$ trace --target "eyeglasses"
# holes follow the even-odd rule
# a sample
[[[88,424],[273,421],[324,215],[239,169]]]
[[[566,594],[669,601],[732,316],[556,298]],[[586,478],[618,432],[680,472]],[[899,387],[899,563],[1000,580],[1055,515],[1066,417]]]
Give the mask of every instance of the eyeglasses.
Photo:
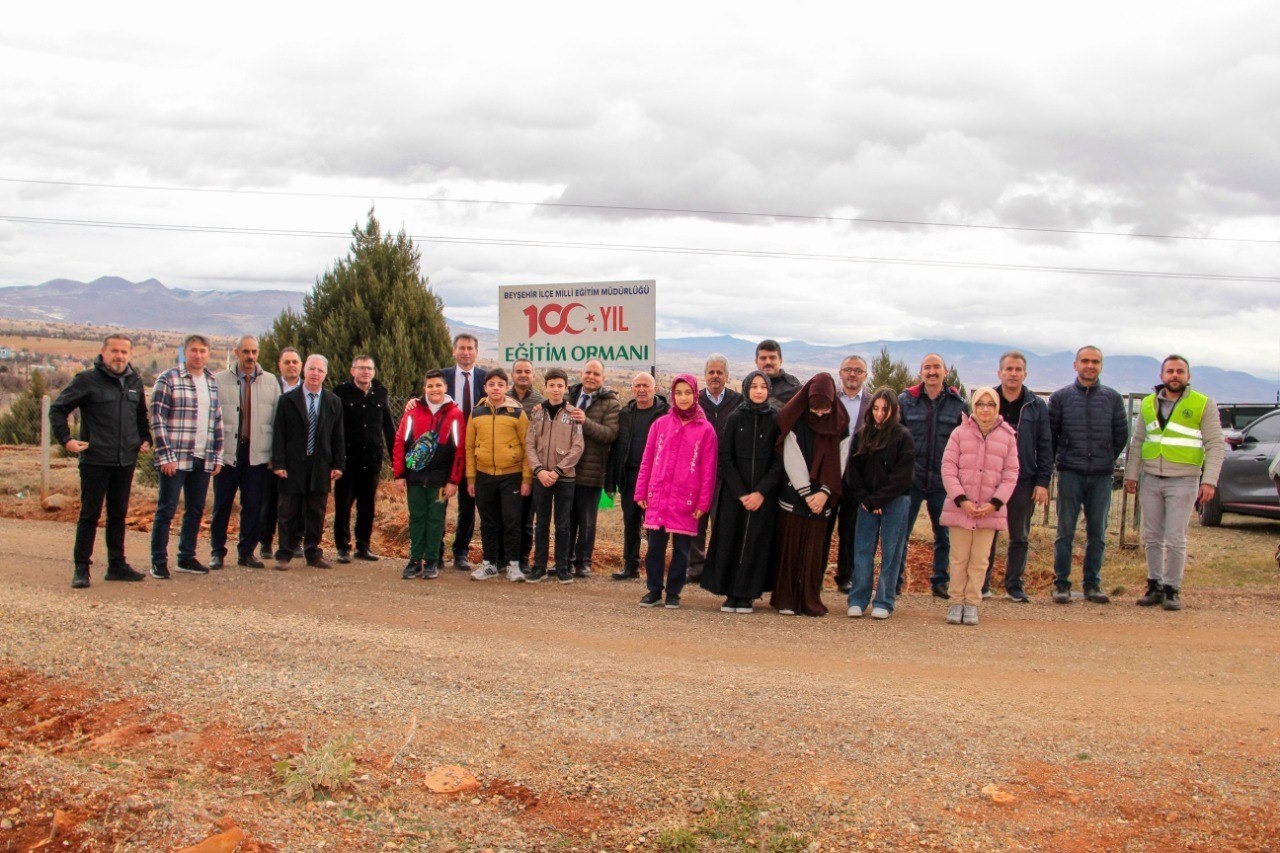
[[[997,403],[990,401],[982,401],[974,404],[974,408],[998,408]]]

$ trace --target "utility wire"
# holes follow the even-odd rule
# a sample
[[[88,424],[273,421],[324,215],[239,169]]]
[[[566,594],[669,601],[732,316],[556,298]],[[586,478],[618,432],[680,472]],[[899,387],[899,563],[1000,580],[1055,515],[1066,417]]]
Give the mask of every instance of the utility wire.
[[[409,201],[465,205],[499,205],[678,215],[691,215],[900,226],[986,230],[1088,236],[1102,236],[1146,239],[1269,244],[1280,244],[1280,239],[1270,239],[1107,231],[1077,229],[860,217],[841,217],[769,212],[729,211],[693,208],[636,206],[632,205],[458,198],[385,194],[344,193],[159,185],[143,185],[0,177],[0,182],[88,188],[285,197]]]
[[[1096,268],[847,255],[679,246],[599,243],[444,235],[415,235],[408,235],[417,242],[545,248],[718,256],[916,266],[1082,275],[1214,281],[1244,283],[1280,283],[1280,276],[1263,276],[1169,271]],[[351,232],[151,223],[28,217],[0,214],[0,221],[26,224],[258,236],[275,236],[350,239]]]

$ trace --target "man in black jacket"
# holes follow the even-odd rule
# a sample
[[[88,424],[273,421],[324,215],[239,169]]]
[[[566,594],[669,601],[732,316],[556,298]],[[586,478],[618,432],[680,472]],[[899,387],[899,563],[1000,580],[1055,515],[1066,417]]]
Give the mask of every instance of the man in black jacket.
[[[334,537],[339,563],[349,563],[351,559],[351,509],[353,501],[356,506],[354,558],[375,563],[379,559],[369,549],[373,525],[376,493],[382,470],[384,446],[389,454],[395,442],[395,425],[392,420],[386,387],[376,380],[374,359],[368,355],[358,355],[351,364],[351,380],[338,385],[333,391],[343,406],[346,463],[344,476],[334,484],[335,515],[334,524]]]
[[[780,344],[774,339],[766,339],[758,343],[755,356],[756,368],[766,374],[770,381],[770,399],[778,410],[797,393],[802,384],[798,378],[786,372],[782,367],[782,353]]]
[[[632,385],[633,399],[618,413],[618,435],[610,450],[604,490],[609,493],[619,491],[623,518],[623,569],[610,575],[615,581],[639,578],[639,555],[644,512],[634,501],[635,487],[649,433],[653,423],[670,409],[666,398],[655,393],[655,381],[652,375],[646,372],[635,375]]]
[[[329,363],[323,355],[309,355],[304,366],[302,385],[281,397],[276,407],[271,468],[279,481],[279,532],[275,568],[286,571],[293,556],[298,527],[302,525],[305,554],[308,565],[328,569],[330,565],[323,557],[320,544],[327,501],[333,482],[341,478],[346,464],[342,406],[335,394],[322,390]]]
[[[73,589],[90,586],[90,568],[95,534],[105,498],[107,513],[105,539],[109,555],[105,580],[141,581],[145,576],[129,567],[124,557],[125,520],[138,453],[149,450],[151,438],[145,396],[140,378],[129,364],[132,340],[124,334],[108,335],[92,368],[79,373],[54,401],[49,411],[53,437],[71,453],[78,454],[81,483],[81,504],[73,554]],[[78,408],[81,413],[80,439],[72,438],[68,423],[69,413]]]
[[[1058,522],[1054,558],[1055,588],[1052,599],[1056,603],[1071,603],[1070,577],[1075,530],[1082,509],[1085,515],[1087,542],[1083,565],[1083,584],[1085,599],[1100,604],[1109,603],[1109,598],[1101,588],[1100,573],[1104,555],[1115,461],[1128,442],[1128,424],[1123,399],[1117,391],[1099,382],[1104,356],[1096,346],[1084,346],[1077,351],[1074,364],[1078,380],[1052,393],[1048,402],[1050,430],[1058,470],[1057,507]]]

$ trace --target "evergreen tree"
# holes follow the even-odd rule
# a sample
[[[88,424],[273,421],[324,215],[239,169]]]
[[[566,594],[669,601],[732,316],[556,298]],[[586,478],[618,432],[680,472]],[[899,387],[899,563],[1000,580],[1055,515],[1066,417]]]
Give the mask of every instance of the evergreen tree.
[[[873,360],[870,366],[871,382],[871,387],[876,390],[882,387],[887,387],[900,394],[912,381],[913,375],[911,371],[902,360],[894,362],[886,346],[882,346],[880,352]]]
[[[396,236],[385,235],[371,208],[365,227],[355,226],[349,253],[318,278],[312,292],[304,298],[301,311],[284,310],[260,341],[260,360],[266,368],[274,371],[281,349],[293,345],[304,357],[316,353],[325,355],[330,361],[328,386],[348,380],[351,360],[362,353],[374,357],[379,380],[388,387],[390,396],[404,398],[420,392],[422,374],[429,369],[450,364],[452,348],[440,298],[429,289],[428,279],[421,274],[421,253],[402,229]]]
[[[39,370],[31,370],[28,390],[16,398],[6,413],[0,417],[0,443],[32,445],[40,444],[41,428],[41,402],[46,390],[44,372]]]
[[[963,401],[968,401],[968,392],[966,388],[959,378],[958,371],[954,365],[950,365],[943,382],[944,386],[954,388]]]

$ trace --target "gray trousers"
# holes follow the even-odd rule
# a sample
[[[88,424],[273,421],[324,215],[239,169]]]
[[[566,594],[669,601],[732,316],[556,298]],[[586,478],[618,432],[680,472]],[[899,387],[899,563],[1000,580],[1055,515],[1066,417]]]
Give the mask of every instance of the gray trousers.
[[[1148,570],[1148,578],[1177,589],[1182,588],[1187,546],[1187,530],[1199,488],[1199,478],[1194,476],[1176,477],[1164,477],[1144,475],[1140,481],[1139,498],[1142,515],[1143,539]]]

